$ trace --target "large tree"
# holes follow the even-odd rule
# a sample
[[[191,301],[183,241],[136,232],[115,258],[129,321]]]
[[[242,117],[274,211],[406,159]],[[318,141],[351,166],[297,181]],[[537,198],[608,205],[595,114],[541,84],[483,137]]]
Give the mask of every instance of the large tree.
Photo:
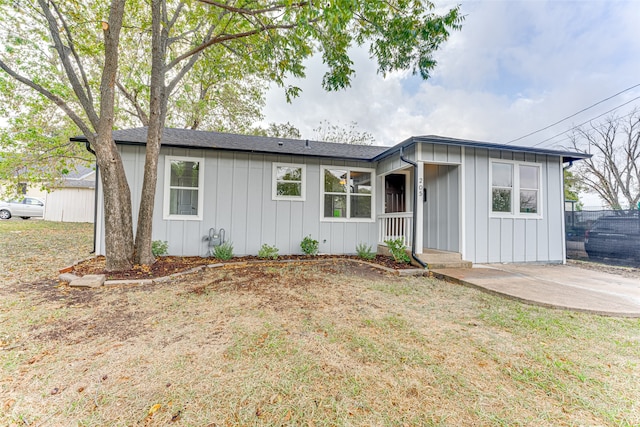
[[[629,114],[623,117],[611,116],[600,122],[591,124],[574,130],[570,137],[572,149],[594,155],[589,159],[583,159],[578,166],[578,175],[583,186],[599,195],[602,200],[610,209],[619,210],[624,208],[634,209],[640,200],[640,110],[635,109]]]
[[[9,76],[28,86],[62,109],[86,136],[95,152],[104,190],[107,269],[127,269],[134,263],[151,264],[151,228],[160,144],[169,109],[168,99],[200,61],[207,57],[213,66],[232,75],[258,75],[283,86],[288,97],[299,95],[299,89],[285,84],[287,76],[304,77],[304,60],[318,51],[327,67],[322,83],[328,91],[347,87],[355,72],[347,50],[354,45],[370,44],[371,56],[377,61],[379,72],[385,73],[398,69],[411,69],[426,79],[436,63],[432,55],[447,38],[450,30],[459,28],[462,18],[457,7],[439,15],[429,1],[382,0],[282,1],[179,1],[153,0],[149,3],[129,0],[111,0],[109,4],[86,1],[56,0],[24,1],[0,0],[0,28],[6,46],[0,57],[0,68]],[[122,162],[112,136],[115,125],[117,89],[126,95],[137,113],[149,121],[143,186],[134,246],[131,200]],[[134,61],[143,62],[150,60],[150,74],[137,70]],[[122,60],[122,72],[118,73],[121,42],[129,48]]]
[[[323,120],[318,127],[313,129],[317,140],[322,141],[360,145],[373,145],[375,138],[370,132],[358,130],[357,122],[353,121],[347,126],[336,124],[332,124],[327,120]]]
[[[67,116],[60,113],[55,105],[44,103],[14,85],[10,85],[0,88],[0,117],[3,117],[3,124],[0,128],[0,181],[3,187],[3,191],[0,197],[12,198],[26,190],[27,187],[38,187],[44,191],[58,183],[69,173],[79,166],[84,165],[89,166],[93,161],[93,156],[81,145],[70,142],[69,138],[77,133],[77,128]],[[0,83],[15,83],[6,81]]]

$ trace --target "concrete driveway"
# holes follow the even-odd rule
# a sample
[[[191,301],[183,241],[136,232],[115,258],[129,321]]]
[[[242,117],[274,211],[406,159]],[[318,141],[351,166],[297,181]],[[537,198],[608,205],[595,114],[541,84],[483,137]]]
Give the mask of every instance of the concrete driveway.
[[[640,317],[640,280],[607,273],[584,269],[570,265],[508,264],[489,264],[485,265],[475,265],[470,269],[436,269],[431,272],[452,282],[462,284],[525,302],[542,306],[588,312],[610,316],[633,317]]]

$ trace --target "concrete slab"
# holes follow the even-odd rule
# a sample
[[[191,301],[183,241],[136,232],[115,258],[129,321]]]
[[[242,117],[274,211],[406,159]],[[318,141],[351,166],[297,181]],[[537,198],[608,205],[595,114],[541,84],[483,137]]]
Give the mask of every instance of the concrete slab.
[[[462,284],[525,302],[542,306],[588,312],[610,316],[633,317],[640,317],[640,281],[612,274],[583,269],[569,265],[511,264],[490,264],[486,265],[476,265],[470,269],[436,269],[431,272],[449,281]]]
[[[102,286],[105,283],[106,279],[105,275],[86,275],[82,277],[74,280],[69,283],[69,287],[88,287],[93,288]]]

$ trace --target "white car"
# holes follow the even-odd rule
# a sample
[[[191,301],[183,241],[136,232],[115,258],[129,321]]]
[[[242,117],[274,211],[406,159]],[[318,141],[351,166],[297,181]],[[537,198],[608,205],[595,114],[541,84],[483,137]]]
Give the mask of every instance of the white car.
[[[32,217],[43,217],[44,211],[44,202],[39,199],[31,197],[25,197],[24,199],[20,200],[0,201],[0,219],[9,219],[13,216],[17,216],[23,219],[28,219]]]

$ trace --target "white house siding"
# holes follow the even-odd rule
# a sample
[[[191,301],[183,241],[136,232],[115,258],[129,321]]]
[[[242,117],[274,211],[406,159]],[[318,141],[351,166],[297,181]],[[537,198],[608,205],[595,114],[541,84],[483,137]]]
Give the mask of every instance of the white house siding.
[[[465,149],[463,192],[465,211],[463,219],[465,233],[463,257],[475,263],[520,262],[563,262],[562,206],[561,189],[562,164],[559,157],[526,153],[470,148]],[[490,159],[499,159],[526,162],[533,162],[541,164],[542,218],[492,218],[490,214],[491,184],[489,180]]]
[[[222,151],[173,148],[162,148],[159,161],[157,190],[154,209],[153,239],[169,241],[169,254],[185,256],[206,255],[207,245],[203,240],[210,228],[225,229],[226,239],[232,243],[236,255],[256,255],[262,244],[275,245],[281,254],[301,254],[300,243],[307,234],[319,241],[320,253],[345,254],[355,253],[355,247],[359,242],[374,246],[377,242],[377,227],[375,222],[325,222],[321,220],[321,166],[345,166],[375,169],[375,165],[367,162],[328,160],[316,158]],[[163,212],[165,155],[204,158],[204,203],[202,220],[163,220]],[[274,163],[306,164],[306,201],[272,200],[272,164]],[[131,190],[135,224],[140,197],[144,159],[144,147],[120,146],[124,164]],[[98,249],[104,254],[103,232],[100,226]],[[375,171],[372,177],[375,183]]]
[[[93,188],[56,188],[50,193],[46,195],[45,206],[44,219],[49,221],[72,222],[94,222],[94,205],[95,193]]]

